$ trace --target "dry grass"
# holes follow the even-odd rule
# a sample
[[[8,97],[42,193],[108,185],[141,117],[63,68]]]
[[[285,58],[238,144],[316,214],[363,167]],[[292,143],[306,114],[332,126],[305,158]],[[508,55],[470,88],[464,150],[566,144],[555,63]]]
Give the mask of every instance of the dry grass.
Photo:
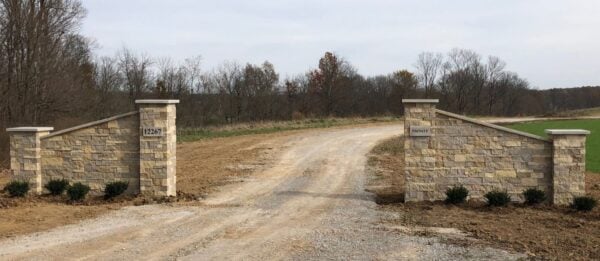
[[[600,116],[600,107],[593,107],[595,108],[591,108],[576,110],[572,110],[554,113],[547,116],[558,117],[574,117],[595,116]]]
[[[211,126],[203,128],[181,128],[178,132],[178,141],[183,142],[194,141],[213,138],[227,137],[257,134],[266,134],[286,131],[307,129],[320,128],[327,128],[341,126],[380,123],[396,122],[402,119],[395,117],[372,117],[368,118],[333,118],[307,119],[287,121],[271,121],[244,123],[240,123],[218,126]]]
[[[383,141],[373,148],[368,160],[368,164],[372,174],[371,178],[367,187],[368,190],[376,194],[376,202],[379,204],[387,204],[400,202],[404,202],[404,189],[403,156],[404,136],[398,136]]]

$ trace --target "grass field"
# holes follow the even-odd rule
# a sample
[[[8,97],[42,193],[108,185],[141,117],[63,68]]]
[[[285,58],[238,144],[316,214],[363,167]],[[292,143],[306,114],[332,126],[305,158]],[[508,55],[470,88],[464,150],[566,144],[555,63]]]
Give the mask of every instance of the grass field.
[[[543,131],[546,129],[583,129],[591,131],[591,134],[587,137],[586,148],[586,167],[588,171],[600,172],[600,119],[593,120],[569,120],[547,121],[541,121],[521,123],[509,125],[507,127],[526,132],[545,137],[548,135]]]
[[[217,127],[199,128],[183,128],[178,131],[178,142],[186,142],[212,138],[227,137],[256,134],[265,134],[283,131],[317,128],[326,128],[340,126],[360,124],[393,122],[402,120],[397,117],[372,117],[370,118],[333,118],[309,119],[286,121],[278,121],[245,123],[226,125]]]

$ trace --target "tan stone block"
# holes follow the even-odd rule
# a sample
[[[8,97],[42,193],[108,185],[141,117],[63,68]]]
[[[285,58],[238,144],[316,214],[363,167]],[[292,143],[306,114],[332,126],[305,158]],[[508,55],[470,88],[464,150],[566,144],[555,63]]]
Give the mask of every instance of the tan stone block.
[[[525,186],[535,186],[539,185],[538,183],[538,179],[532,178],[524,178],[522,179],[521,180],[521,184]]]
[[[466,159],[466,155],[462,155],[460,154],[458,155],[454,155],[454,161],[459,162],[464,162]]]
[[[566,156],[559,156],[554,158],[554,164],[561,164],[568,163],[572,163],[573,161],[572,157]]]
[[[50,165],[59,166],[63,165],[63,158],[53,157],[49,157],[47,158],[43,158],[42,161],[45,165]]]
[[[23,166],[23,170],[28,171],[32,171],[39,170],[40,168],[40,164],[38,163],[24,163]]]
[[[517,176],[516,171],[512,170],[497,170],[495,173],[497,177],[510,178],[515,177]]]
[[[421,192],[428,191],[434,191],[435,189],[435,183],[409,183],[407,187],[408,190],[413,191],[417,191]]]
[[[506,141],[505,140],[504,145],[508,147],[512,147],[521,146],[521,142],[519,141]]]

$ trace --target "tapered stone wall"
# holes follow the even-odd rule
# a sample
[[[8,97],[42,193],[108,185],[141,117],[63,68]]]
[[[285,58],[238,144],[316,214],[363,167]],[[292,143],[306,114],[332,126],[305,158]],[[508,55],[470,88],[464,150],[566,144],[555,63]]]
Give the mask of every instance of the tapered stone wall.
[[[137,100],[138,110],[59,131],[51,133],[52,127],[29,127],[9,128],[11,139],[11,167],[14,179],[27,180],[33,187],[32,191],[39,194],[43,192],[43,185],[53,179],[68,179],[71,183],[80,182],[89,185],[93,193],[101,194],[107,182],[124,181],[129,183],[127,194],[142,193],[153,196],[176,196],[176,126],[175,107],[179,100]]]
[[[107,182],[124,181],[130,183],[126,193],[131,194],[139,193],[139,113],[135,111],[93,123],[86,127],[59,131],[41,138],[42,154],[42,179],[44,184],[53,179],[66,179],[73,182],[81,182],[90,186],[93,192],[101,192]]]
[[[469,189],[471,198],[482,199],[484,194],[493,190],[507,191],[514,201],[522,201],[522,192],[529,188],[536,188],[546,191],[552,201],[557,204],[568,204],[573,196],[582,194],[585,164],[585,134],[573,135],[567,134],[560,136],[553,135],[553,140],[478,121],[470,118],[436,109],[437,100],[404,100],[405,110],[405,153],[406,201],[439,200],[445,199],[445,191],[451,186],[462,185]]]

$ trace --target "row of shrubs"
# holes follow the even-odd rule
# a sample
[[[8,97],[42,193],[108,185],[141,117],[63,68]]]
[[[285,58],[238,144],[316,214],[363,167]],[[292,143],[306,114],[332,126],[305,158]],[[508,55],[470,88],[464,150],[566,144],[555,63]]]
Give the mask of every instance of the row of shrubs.
[[[82,201],[87,195],[90,190],[90,187],[79,182],[70,185],[69,180],[61,179],[59,180],[51,180],[43,186],[48,190],[50,195],[62,195],[65,191],[71,201]],[[22,197],[26,195],[30,189],[30,185],[28,182],[15,180],[10,182],[4,187],[4,191],[8,192],[11,197]],[[107,183],[104,190],[105,194],[105,199],[113,198],[125,192],[128,187],[128,182],[117,181],[113,182]]]
[[[446,202],[450,204],[459,204],[464,202],[469,194],[469,190],[462,186],[457,186],[447,189],[446,194]],[[489,192],[484,195],[489,206],[505,206],[510,203],[511,199],[508,193],[504,191],[499,191],[495,190]],[[529,205],[534,205],[542,203],[547,199],[546,194],[542,189],[530,188],[522,192],[525,199],[525,203]],[[588,196],[583,196],[579,197],[575,197],[571,205],[571,207],[579,211],[590,211],[597,205],[597,201],[593,198]]]

